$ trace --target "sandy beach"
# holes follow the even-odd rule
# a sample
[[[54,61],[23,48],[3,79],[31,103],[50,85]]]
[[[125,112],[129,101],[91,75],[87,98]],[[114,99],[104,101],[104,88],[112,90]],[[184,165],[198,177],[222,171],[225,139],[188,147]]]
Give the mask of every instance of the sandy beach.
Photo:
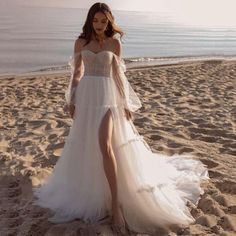
[[[134,123],[140,133],[153,151],[169,155],[187,153],[191,154],[208,166],[211,181],[203,186],[205,192],[197,207],[189,205],[192,214],[196,220],[195,224],[171,229],[170,232],[162,232],[157,236],[168,235],[210,235],[230,236],[236,235],[236,96],[236,61],[213,60],[161,66],[131,69],[127,70],[126,75],[134,89],[141,99],[143,106],[134,116]],[[53,214],[48,210],[32,205],[33,198],[32,187],[41,184],[52,171],[64,146],[65,138],[68,134],[72,121],[67,110],[64,95],[70,77],[69,73],[64,73],[10,77],[0,78],[1,95],[0,144],[0,232],[1,236],[11,235],[24,236],[64,236],[113,235],[109,222],[88,225],[78,220],[69,223],[59,224],[54,224],[46,220]],[[138,235],[133,233],[128,235]]]

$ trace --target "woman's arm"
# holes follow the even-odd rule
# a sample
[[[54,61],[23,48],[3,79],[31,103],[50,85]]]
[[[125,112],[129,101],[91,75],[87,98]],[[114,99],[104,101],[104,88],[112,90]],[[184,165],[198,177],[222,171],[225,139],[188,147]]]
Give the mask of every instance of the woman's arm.
[[[75,109],[75,91],[78,84],[83,75],[83,65],[82,60],[81,51],[83,47],[83,39],[77,39],[74,44],[74,54],[69,62],[69,64],[71,68],[71,74],[68,87],[67,88],[65,93],[65,97],[67,105],[71,118],[73,118]]]
[[[127,87],[125,83],[124,76],[126,76],[122,74],[123,72],[120,67],[121,66],[122,56],[122,46],[120,40],[116,39],[114,39],[114,49],[116,56],[114,56],[113,61],[113,65],[112,63],[113,69],[112,67],[113,73],[113,78],[115,82],[119,92],[124,102],[124,109],[125,115],[127,119],[128,120],[132,119],[132,115],[130,110],[128,109],[127,102],[128,94]]]
[[[72,81],[71,88],[71,103],[74,104],[75,102],[75,90],[77,86],[83,75],[83,71],[82,60],[81,52],[83,45],[83,39],[78,39],[75,41],[74,48],[74,68]]]
[[[118,39],[114,39],[114,47],[115,55],[113,57],[112,68],[113,74],[113,78],[119,92],[122,98],[125,99],[125,90],[123,78],[121,73],[123,72],[120,69],[120,62],[122,58],[121,59],[122,52],[121,54],[122,48],[120,41]]]
[[[113,74],[113,78],[116,85],[121,98],[126,115],[127,118],[131,118],[131,112],[134,112],[139,109],[142,105],[140,100],[136,93],[133,89],[128,80],[125,74],[126,68],[124,61],[122,58],[121,53],[122,49],[120,41],[116,39],[115,44],[115,55],[113,55],[112,68]]]

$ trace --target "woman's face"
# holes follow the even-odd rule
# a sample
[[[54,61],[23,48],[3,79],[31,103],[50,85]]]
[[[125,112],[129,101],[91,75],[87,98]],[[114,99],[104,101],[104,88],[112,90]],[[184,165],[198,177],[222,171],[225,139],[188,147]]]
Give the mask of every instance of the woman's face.
[[[108,20],[105,15],[105,14],[101,12],[97,12],[94,16],[93,21],[93,27],[96,33],[96,34],[100,35],[104,34],[105,31],[108,24]]]

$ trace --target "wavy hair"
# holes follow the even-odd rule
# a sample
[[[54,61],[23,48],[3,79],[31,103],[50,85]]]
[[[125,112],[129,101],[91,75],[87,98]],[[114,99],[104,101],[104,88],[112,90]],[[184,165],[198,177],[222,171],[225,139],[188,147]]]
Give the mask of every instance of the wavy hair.
[[[107,29],[104,32],[107,37],[113,37],[116,33],[120,34],[120,37],[121,39],[124,34],[124,33],[119,26],[115,23],[115,19],[112,13],[110,8],[107,4],[99,2],[97,2],[91,6],[88,12],[86,20],[84,25],[82,29],[82,33],[78,36],[78,38],[82,38],[86,40],[86,42],[84,46],[88,44],[91,41],[93,32],[95,35],[96,33],[93,28],[93,19],[95,15],[97,12],[101,12],[107,17],[108,21]]]

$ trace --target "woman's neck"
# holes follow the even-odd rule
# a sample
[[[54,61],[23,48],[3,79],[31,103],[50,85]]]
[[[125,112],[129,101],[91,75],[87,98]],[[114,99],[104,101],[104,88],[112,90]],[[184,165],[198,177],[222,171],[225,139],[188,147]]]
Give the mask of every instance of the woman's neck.
[[[102,47],[104,43],[105,43],[108,38],[105,34],[101,34],[103,35],[95,35],[94,34],[93,39],[99,43],[100,47]]]

